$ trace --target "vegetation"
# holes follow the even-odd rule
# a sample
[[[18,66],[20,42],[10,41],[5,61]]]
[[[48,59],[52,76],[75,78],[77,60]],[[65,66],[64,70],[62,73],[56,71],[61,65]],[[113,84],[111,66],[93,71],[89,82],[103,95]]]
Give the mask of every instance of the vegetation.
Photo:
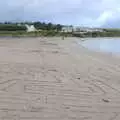
[[[64,36],[68,37],[66,36],[81,37],[120,37],[120,29],[103,29],[103,32],[90,32],[82,33],[76,32],[78,33],[72,32],[61,32],[63,25],[57,24],[48,23],[42,22],[23,22],[19,23],[3,22],[5,23],[0,23],[0,36],[37,36],[35,37],[40,36]],[[25,24],[32,25],[34,25],[37,30],[38,31],[32,32],[26,32],[27,28],[26,28]]]
[[[17,23],[7,22],[3,22],[5,23],[0,23],[0,36],[57,36],[55,35],[60,36],[60,32],[62,28],[62,25],[58,24],[46,23],[42,22],[44,23],[40,22],[25,22]],[[32,32],[26,32],[27,30],[26,26],[25,25],[25,24],[32,25],[34,25],[37,30],[38,31]]]
[[[22,25],[23,26],[19,26],[15,24],[0,24],[0,31],[26,31],[26,27]]]
[[[73,33],[73,36],[78,37],[120,37],[120,29],[103,29],[103,32],[87,32],[83,34],[77,34]]]
[[[61,31],[62,27],[63,26],[59,24],[55,25],[57,24],[47,23],[42,22],[44,23],[40,22],[34,22],[33,25],[34,25],[36,29],[45,30],[52,30]]]
[[[34,25],[37,30],[52,30],[61,31],[63,25],[57,24],[48,23],[42,22],[25,22],[17,23],[7,22],[3,22],[5,23],[0,23],[0,31],[15,31],[22,30],[22,31],[26,30],[25,24],[32,25]]]

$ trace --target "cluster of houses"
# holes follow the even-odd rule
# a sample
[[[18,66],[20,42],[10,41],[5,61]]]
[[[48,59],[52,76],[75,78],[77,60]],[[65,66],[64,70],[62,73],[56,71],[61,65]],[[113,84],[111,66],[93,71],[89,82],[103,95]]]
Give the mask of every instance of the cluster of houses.
[[[71,32],[80,33],[93,32],[103,32],[103,29],[101,28],[97,28],[83,27],[77,27],[69,26],[66,26],[62,27],[61,33],[62,32]],[[27,28],[27,32],[32,32],[36,31],[36,27],[35,29],[34,25],[29,25],[25,24],[26,28]]]
[[[97,28],[83,27],[77,27],[69,26],[65,26],[62,28],[62,32],[77,32],[81,33],[90,32],[103,32],[103,29],[101,28]]]

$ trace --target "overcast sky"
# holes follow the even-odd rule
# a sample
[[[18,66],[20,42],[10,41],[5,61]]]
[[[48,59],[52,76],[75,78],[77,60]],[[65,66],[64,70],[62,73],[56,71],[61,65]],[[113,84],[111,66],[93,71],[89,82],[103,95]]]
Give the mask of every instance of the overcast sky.
[[[67,24],[77,25],[88,26],[93,27],[91,26],[97,27],[101,27],[99,26],[106,27],[120,27],[120,0],[0,0],[0,21],[44,21],[56,23]]]

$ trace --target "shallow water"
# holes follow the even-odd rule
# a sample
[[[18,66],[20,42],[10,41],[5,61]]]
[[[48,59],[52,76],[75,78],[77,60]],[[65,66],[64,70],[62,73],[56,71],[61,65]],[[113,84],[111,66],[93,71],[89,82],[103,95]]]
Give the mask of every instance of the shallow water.
[[[84,41],[78,43],[85,47],[91,50],[98,51],[106,52],[115,53],[120,53],[120,38],[100,38],[96,39],[88,39]]]

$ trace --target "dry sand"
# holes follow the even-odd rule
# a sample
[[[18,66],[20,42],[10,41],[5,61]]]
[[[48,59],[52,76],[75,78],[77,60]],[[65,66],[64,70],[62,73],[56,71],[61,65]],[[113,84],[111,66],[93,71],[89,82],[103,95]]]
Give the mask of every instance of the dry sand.
[[[119,57],[114,56],[107,54],[100,53],[89,51],[76,43],[77,38],[68,38],[65,40],[61,40],[61,38],[0,38],[0,120],[120,120],[120,61]]]

